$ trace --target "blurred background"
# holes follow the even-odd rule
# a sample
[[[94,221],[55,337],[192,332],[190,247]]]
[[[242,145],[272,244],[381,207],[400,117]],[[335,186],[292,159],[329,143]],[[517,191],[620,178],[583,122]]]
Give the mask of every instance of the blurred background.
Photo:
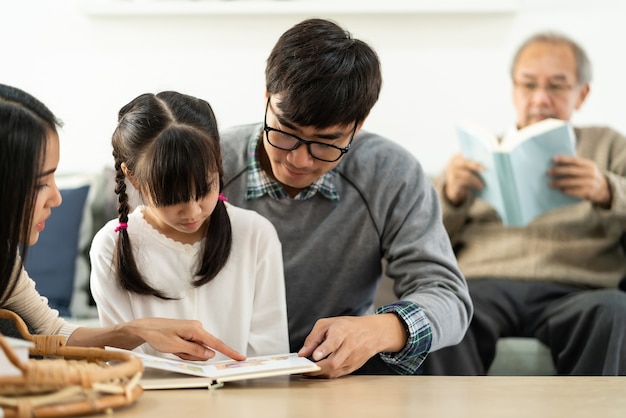
[[[374,47],[381,57],[384,81],[382,93],[364,128],[387,136],[418,157],[429,174],[437,174],[458,147],[453,124],[466,117],[498,133],[514,124],[509,76],[510,59],[519,43],[535,31],[550,29],[570,35],[586,48],[595,69],[591,93],[583,108],[574,117],[575,124],[604,124],[626,133],[626,114],[623,103],[626,92],[626,24],[626,2],[605,0],[167,0],[0,0],[0,82],[20,87],[42,100],[63,120],[60,173],[93,172],[112,164],[110,141],[119,108],[141,93],[174,90],[202,97],[211,103],[222,127],[262,120],[264,108],[264,70],[266,57],[282,32],[307,17],[329,17]]]

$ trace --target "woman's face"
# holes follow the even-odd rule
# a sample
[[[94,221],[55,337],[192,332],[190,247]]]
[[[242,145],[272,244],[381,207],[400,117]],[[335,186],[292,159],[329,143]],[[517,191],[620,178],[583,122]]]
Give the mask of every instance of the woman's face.
[[[39,234],[45,227],[45,221],[51,216],[51,208],[59,206],[62,200],[61,195],[55,181],[55,173],[59,160],[59,139],[56,132],[51,132],[47,139],[46,153],[42,171],[38,176],[36,184],[37,189],[34,209],[30,232],[28,239],[28,245],[34,245],[38,240]]]

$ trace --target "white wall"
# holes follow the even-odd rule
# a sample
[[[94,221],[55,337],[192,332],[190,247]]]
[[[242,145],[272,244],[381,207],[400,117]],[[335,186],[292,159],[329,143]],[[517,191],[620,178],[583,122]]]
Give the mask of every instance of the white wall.
[[[535,30],[554,29],[570,34],[586,48],[594,65],[594,79],[590,98],[573,120],[581,124],[600,123],[626,132],[626,119],[622,103],[626,88],[626,61],[623,43],[626,38],[626,2],[606,0],[519,0],[517,9],[509,13],[462,13],[328,14],[324,10],[286,15],[116,16],[95,16],[84,13],[84,0],[0,0],[0,82],[18,86],[40,98],[63,120],[60,172],[95,171],[112,162],[109,142],[119,108],[140,93],[172,89],[203,97],[212,104],[222,127],[261,120],[264,103],[264,66],[267,55],[280,34],[303,18],[315,16],[332,18],[376,48],[382,60],[384,83],[382,95],[366,124],[366,129],[379,132],[404,145],[419,158],[427,171],[432,174],[440,171],[457,147],[453,123],[466,116],[495,131],[503,130],[514,122],[510,101],[508,66],[514,48]]]

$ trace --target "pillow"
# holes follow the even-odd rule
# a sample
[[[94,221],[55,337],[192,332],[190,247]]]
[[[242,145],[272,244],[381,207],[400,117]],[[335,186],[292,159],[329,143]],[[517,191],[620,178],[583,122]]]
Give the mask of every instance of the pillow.
[[[40,294],[48,298],[49,305],[60,312],[61,316],[69,317],[73,314],[71,306],[76,280],[77,266],[80,271],[80,248],[79,243],[84,220],[89,217],[83,216],[87,212],[86,203],[90,188],[89,182],[76,187],[60,188],[63,203],[58,207],[52,209],[51,216],[46,222],[46,228],[40,235],[37,243],[29,248],[27,257],[25,261],[25,268],[29,275],[36,282],[36,287]]]

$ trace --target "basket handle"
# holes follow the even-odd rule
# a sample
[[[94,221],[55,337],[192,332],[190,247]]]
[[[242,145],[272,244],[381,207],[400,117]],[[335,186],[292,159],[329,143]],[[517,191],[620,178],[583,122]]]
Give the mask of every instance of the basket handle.
[[[12,321],[16,326],[19,332],[23,339],[33,342],[34,338],[32,334],[30,334],[28,328],[23,320],[20,316],[13,312],[9,310],[4,309],[0,309],[0,318],[12,320]]]
[[[56,355],[55,353],[66,345],[66,338],[58,335],[32,335],[28,330],[28,328],[22,318],[12,311],[4,309],[0,309],[0,318],[13,320],[21,336],[26,340],[34,343],[35,347],[30,349],[30,354],[35,355],[42,355],[42,353],[48,353],[52,355]]]
[[[0,347],[9,361],[13,365],[24,373],[26,370],[26,364],[23,364],[11,346],[5,338],[3,334],[0,333]],[[32,338],[32,335],[29,334],[26,326],[22,319],[19,316],[12,312],[4,309],[0,309],[0,318],[9,319],[13,320],[17,327],[20,334],[24,336],[24,332]]]

